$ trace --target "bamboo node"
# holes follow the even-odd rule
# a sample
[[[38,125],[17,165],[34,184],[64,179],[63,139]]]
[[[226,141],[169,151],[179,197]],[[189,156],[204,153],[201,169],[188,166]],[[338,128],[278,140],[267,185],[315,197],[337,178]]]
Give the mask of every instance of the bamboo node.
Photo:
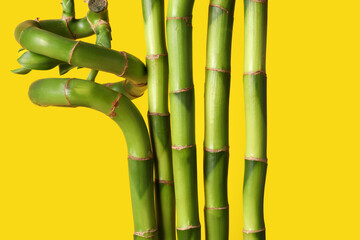
[[[145,238],[151,238],[155,236],[154,234],[150,235],[145,235],[148,234],[155,233],[158,229],[156,228],[155,228],[142,232],[134,232],[135,237],[136,236],[139,236]]]
[[[159,59],[160,56],[168,56],[168,54],[166,53],[162,53],[164,54],[158,54],[146,55],[146,59],[152,60],[157,59]]]
[[[231,70],[219,69],[205,67],[206,70],[210,71],[214,71],[230,74],[231,72]]]
[[[152,112],[148,112],[148,116],[161,116],[165,117],[166,116],[170,116],[170,113],[162,113]]]
[[[267,3],[267,0],[250,0],[253,2],[265,4]]]
[[[155,182],[161,184],[169,185],[170,186],[174,186],[174,181],[167,180],[155,179]]]
[[[64,20],[66,27],[70,35],[73,39],[76,39],[75,35],[72,33],[69,26],[69,22],[73,19],[73,16],[69,17],[62,16],[62,20]]]
[[[123,72],[119,75],[116,76],[123,77],[124,73],[125,74],[128,67],[128,60],[126,52],[122,51],[121,54],[123,54],[123,55],[125,59],[125,65],[123,69]]]
[[[182,20],[186,22],[187,26],[191,26],[192,22],[191,24],[192,16],[187,16],[189,17],[167,17],[166,20],[173,20],[178,19]]]
[[[95,31],[97,27],[101,25],[106,25],[109,29],[111,32],[111,28],[109,22],[106,21],[102,19],[99,19],[94,26]]]
[[[229,146],[224,146],[223,148],[217,149],[212,149],[206,148],[204,145],[204,151],[212,153],[227,152],[229,152]]]
[[[69,106],[71,106],[72,105],[67,95],[67,90],[70,88],[68,86],[71,80],[73,80],[73,78],[69,78],[71,79],[68,79],[65,85],[64,90],[64,94]]]
[[[109,112],[108,116],[113,119],[116,115],[115,110],[117,106],[118,108],[119,101],[122,95],[120,92],[118,96],[112,103],[112,107],[110,113]]]
[[[129,83],[130,81],[129,82],[126,78],[123,85],[124,85],[124,88],[127,94],[132,97],[135,98],[137,98],[143,96],[144,93],[142,93],[142,94],[138,96],[133,94],[128,90],[126,86],[128,81]]]
[[[70,53],[69,59],[68,62],[71,66],[71,60],[76,47],[80,44],[80,41],[76,42],[76,43],[72,49]]]
[[[194,85],[192,86],[187,88],[179,89],[180,90],[171,91],[170,94],[177,93],[186,92],[191,90],[194,89]]]
[[[152,157],[152,153],[150,150],[148,153],[148,157],[142,158],[136,157],[129,154],[128,156],[128,160],[129,159],[137,161],[143,161],[152,160],[153,156]]]
[[[258,75],[260,74],[266,77],[264,78],[267,78],[267,75],[264,71],[260,70],[259,71],[251,72],[247,72],[243,74],[243,76],[250,75]]]
[[[265,228],[258,230],[247,230],[243,229],[243,232],[246,234],[257,233],[265,231]]]
[[[208,210],[224,210],[229,209],[229,205],[222,207],[216,207],[218,208],[214,207],[206,207],[203,209]]]
[[[267,164],[267,158],[262,158],[250,157],[246,157],[245,155],[245,160],[252,161],[262,162],[266,164]]]
[[[182,231],[193,229],[200,228],[201,227],[200,223],[199,225],[194,225],[196,226],[192,225],[185,227],[181,228],[177,228],[177,230]]]
[[[229,15],[233,17],[233,13],[228,10],[227,9],[222,7],[218,5],[212,4],[210,4],[209,7],[215,7],[220,9],[224,11]]]
[[[190,145],[182,146],[172,145],[172,149],[179,150],[188,149],[189,148],[196,147],[196,145],[194,144]]]
[[[105,85],[103,86],[110,87],[116,83],[107,83],[102,85]]]
[[[128,80],[129,83],[135,87],[145,87],[149,84],[145,83],[135,83],[131,80]]]
[[[88,17],[88,15],[89,11],[86,15],[86,18],[94,33],[96,34],[96,32],[94,26]]]

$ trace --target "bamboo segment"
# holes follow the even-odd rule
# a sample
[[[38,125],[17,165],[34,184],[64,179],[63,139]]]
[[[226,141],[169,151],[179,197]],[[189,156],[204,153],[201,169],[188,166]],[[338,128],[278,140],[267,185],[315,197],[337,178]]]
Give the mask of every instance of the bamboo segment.
[[[229,210],[227,194],[227,182],[229,155],[229,102],[230,80],[231,52],[232,31],[235,0],[211,0],[209,8],[206,73],[205,96],[205,130],[204,153],[205,202],[206,239],[211,240],[224,240],[229,238]]]
[[[130,181],[131,196],[133,209],[134,227],[135,231],[134,236],[135,240],[146,239],[157,240],[158,238],[155,214],[153,175],[153,164],[150,141],[146,126],[140,113],[132,102],[120,93],[111,90],[99,84],[90,81],[86,81],[78,79],[44,79],[34,82],[30,87],[29,92],[29,96],[32,102],[38,105],[45,106],[70,106],[75,107],[79,106],[88,107],[104,113],[113,119],[119,125],[123,132],[127,143],[128,153],[128,161]]]
[[[168,107],[168,60],[165,39],[164,10],[164,0],[142,0],[142,4],[147,55],[146,60],[148,72],[149,102],[149,111],[148,115],[150,134],[153,146],[155,161],[155,176],[156,174],[155,187],[158,225],[159,231],[159,239],[168,240],[175,240],[175,200],[172,159],[171,150],[170,117]]]
[[[121,77],[123,77],[137,84],[144,84],[147,82],[146,73],[146,69],[143,63],[135,57],[125,52],[120,52],[80,41],[79,42],[65,38],[50,32],[40,29],[40,25],[35,21],[28,20],[18,25],[15,31],[15,38],[23,47],[35,53],[42,55],[78,66],[113,73]]]
[[[192,67],[192,11],[194,0],[170,0],[169,2],[166,29],[167,27],[167,37],[169,56],[170,107],[171,109],[173,167],[174,171],[175,191],[177,215],[177,235],[179,240],[200,240],[201,236],[198,208],[197,177],[196,151],[195,140],[195,114],[194,91]]]
[[[245,172],[243,195],[244,233],[244,240],[265,240],[265,227],[263,213],[263,203],[265,182],[267,166],[266,146],[267,144],[267,123],[266,90],[266,73],[265,69],[266,49],[267,19],[267,1],[244,0],[245,10],[245,36],[244,67],[244,86],[245,108],[246,132]]]

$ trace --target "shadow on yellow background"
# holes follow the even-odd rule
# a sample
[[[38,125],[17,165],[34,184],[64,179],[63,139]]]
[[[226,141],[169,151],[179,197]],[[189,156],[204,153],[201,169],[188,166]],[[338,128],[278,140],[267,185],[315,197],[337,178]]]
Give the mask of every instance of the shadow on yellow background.
[[[265,217],[268,239],[356,239],[360,209],[359,204],[360,167],[359,146],[360,120],[359,33],[360,20],[358,16],[359,1],[351,0],[341,4],[329,1],[269,1],[268,49],[267,62],[268,84],[268,149],[269,165],[265,193]],[[18,67],[16,60],[20,55],[16,53],[20,47],[13,37],[13,32],[17,24],[28,19],[52,19],[61,17],[61,7],[58,1],[35,0],[31,1],[20,0],[3,2],[1,86],[0,102],[1,106],[0,145],[0,240],[28,240],[132,239],[133,229],[126,156],[126,145],[121,131],[116,124],[103,114],[84,108],[71,109],[50,107],[42,108],[32,104],[27,95],[29,85],[37,79],[58,76],[58,70],[44,71],[34,71],[24,76],[13,74],[9,71]],[[240,0],[236,3],[232,55],[232,75],[230,107],[230,162],[229,175],[230,239],[242,239],[242,191],[245,137],[242,78],[243,58],[243,4]],[[109,1],[109,11],[113,34],[113,49],[126,51],[145,61],[145,44],[142,18],[141,1]],[[204,93],[206,41],[208,1],[196,0],[194,8],[193,20],[194,64],[194,78],[196,93],[196,109],[197,145],[202,146],[204,131]],[[203,209],[204,201],[201,146],[198,151],[199,205]],[[147,93],[142,98],[134,101],[144,117],[147,111]],[[87,78],[88,69],[71,70],[65,77]],[[101,83],[119,81],[115,75],[100,73],[97,79]],[[76,13],[78,17],[84,16],[87,10],[86,3],[76,0]],[[201,209],[201,222],[204,226],[203,213]],[[95,42],[95,37],[90,37],[89,42]],[[201,234],[205,240],[204,227]]]

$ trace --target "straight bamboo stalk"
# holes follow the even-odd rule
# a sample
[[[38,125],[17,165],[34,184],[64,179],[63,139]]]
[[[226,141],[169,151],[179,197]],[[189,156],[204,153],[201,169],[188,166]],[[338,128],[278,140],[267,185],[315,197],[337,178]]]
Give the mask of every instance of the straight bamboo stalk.
[[[167,39],[169,55],[170,110],[171,109],[173,169],[174,169],[175,192],[177,215],[177,235],[179,240],[200,240],[201,236],[198,208],[197,175],[196,151],[195,138],[195,114],[194,91],[192,65],[192,12],[194,0],[170,0],[167,15]]]
[[[265,240],[265,227],[263,213],[263,203],[265,182],[267,166],[267,129],[266,76],[265,62],[266,56],[267,15],[267,0],[244,0],[245,18],[245,25],[244,76],[245,117],[246,123],[246,141],[245,164],[245,171],[243,191],[244,240]]]
[[[229,155],[229,102],[230,80],[232,31],[235,0],[210,0],[209,12],[207,48],[206,78],[205,91],[205,130],[204,153],[205,205],[206,240],[226,240],[229,236],[229,209],[227,193],[227,182]]]
[[[142,0],[142,4],[145,34],[147,54],[146,59],[148,74],[148,82],[149,110],[148,115],[150,134],[153,147],[155,163],[155,186],[158,228],[159,228],[159,239],[164,240],[175,240],[175,199],[173,173],[170,126],[170,116],[168,108],[168,59],[165,38],[164,9],[164,0]]]
[[[128,161],[132,204],[133,208],[134,228],[134,240],[143,240],[145,239],[158,240],[155,212],[153,174],[153,162],[150,141],[145,123],[140,113],[133,103],[120,93],[111,90],[106,87],[94,82],[77,79],[43,79],[35,82],[30,86],[29,92],[29,96],[32,102],[38,105],[45,106],[65,106],[76,107],[81,106],[90,108],[102,112],[110,117],[119,125],[123,132],[127,143],[128,153]]]

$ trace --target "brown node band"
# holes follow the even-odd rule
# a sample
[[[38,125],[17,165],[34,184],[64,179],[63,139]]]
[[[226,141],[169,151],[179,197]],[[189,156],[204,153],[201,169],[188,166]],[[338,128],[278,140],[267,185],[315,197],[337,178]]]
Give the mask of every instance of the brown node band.
[[[170,116],[170,113],[162,113],[152,112],[148,112],[148,116],[165,116],[163,117],[167,116]]]
[[[72,106],[70,105],[72,105],[70,101],[67,96],[67,90],[69,89],[68,86],[71,80],[73,80],[73,78],[69,78],[71,79],[68,79],[65,85],[64,90],[64,94],[66,99],[68,103],[68,105]]]
[[[72,17],[64,17],[63,15],[62,20],[64,20],[66,27],[70,35],[73,39],[76,39],[75,35],[71,32],[69,25],[69,22],[74,18]]]
[[[229,205],[227,205],[227,206],[215,208],[213,207],[206,207],[203,209],[208,210],[224,210],[229,209]]]
[[[243,74],[244,76],[249,75],[259,75],[260,74],[266,77],[267,77],[267,75],[264,71],[260,70],[259,71],[251,72],[247,72]]]
[[[145,87],[149,84],[145,83],[135,83],[131,80],[128,80],[129,83],[135,87]]]
[[[181,146],[172,145],[172,149],[179,150],[181,150],[191,148],[197,146],[195,144],[191,144],[193,145]]]
[[[169,185],[170,186],[174,186],[174,181],[164,180],[159,179],[155,179],[155,182],[161,184]]]
[[[185,21],[188,26],[192,26],[191,25],[192,16],[187,16],[189,17],[167,17],[166,20],[174,20],[179,19]]]
[[[265,227],[264,229],[256,230],[247,230],[243,229],[243,232],[246,234],[257,233],[265,231]]]
[[[140,158],[129,155],[128,154],[128,158],[133,160],[140,161],[145,161],[153,159],[152,158],[151,156],[149,157],[144,158]]]
[[[134,235],[139,236],[145,238],[151,238],[155,236],[156,235],[145,235],[151,233],[155,233],[158,229],[156,228],[155,228],[142,232],[134,232]]]
[[[262,162],[266,164],[267,164],[267,158],[262,158],[250,157],[246,157],[245,155],[245,160],[253,161]]]
[[[186,227],[180,228],[178,228],[176,229],[182,231],[187,230],[199,228],[202,226],[200,225],[194,225],[196,226],[191,225]]]
[[[105,85],[103,86],[110,87],[116,83],[107,83],[102,85]]]
[[[194,85],[188,88],[184,88],[179,90],[177,90],[170,92],[170,94],[177,93],[186,92],[191,90],[194,89]]]
[[[125,78],[124,84],[124,88],[125,90],[128,95],[134,98],[137,98],[143,96],[144,93],[142,93],[142,94],[138,96],[131,93],[129,91],[126,86],[128,81],[129,82],[132,83],[126,79]]]
[[[94,26],[88,17],[88,15],[89,11],[86,15],[86,18],[94,33],[96,34],[95,27]]]
[[[148,55],[147,54],[146,59],[152,60],[155,59],[159,59],[160,56],[168,56],[168,54],[166,53],[162,53],[164,54],[156,54]]]
[[[118,108],[119,101],[122,95],[120,92],[118,96],[112,103],[112,107],[110,113],[109,112],[108,116],[113,119],[116,115],[116,113],[114,112],[116,108],[117,106]]]
[[[228,152],[229,150],[229,146],[224,146],[223,148],[219,149],[212,149],[206,148],[204,145],[204,149],[206,152],[215,153],[224,152]]]
[[[214,71],[230,74],[231,72],[231,70],[219,69],[205,67],[206,70],[210,71]]]
[[[38,23],[40,22],[40,18],[38,17],[34,20]]]
[[[121,54],[123,54],[123,55],[125,59],[125,65],[123,69],[123,72],[119,75],[116,76],[123,77],[124,73],[125,74],[128,67],[128,60],[126,52],[122,51]]]
[[[222,7],[218,5],[212,4],[210,4],[209,7],[215,7],[220,9],[224,11],[229,15],[233,17],[233,13],[232,13],[228,10],[227,9]]]
[[[109,22],[106,21],[102,19],[99,19],[94,26],[95,31],[96,29],[99,25],[104,25],[108,26],[108,27],[111,32],[111,28]]]
[[[71,66],[71,60],[76,47],[80,44],[80,41],[76,42],[76,43],[72,49],[70,53],[69,59],[68,62]]]
[[[267,0],[252,0],[250,1],[264,4],[268,3],[267,2]]]

